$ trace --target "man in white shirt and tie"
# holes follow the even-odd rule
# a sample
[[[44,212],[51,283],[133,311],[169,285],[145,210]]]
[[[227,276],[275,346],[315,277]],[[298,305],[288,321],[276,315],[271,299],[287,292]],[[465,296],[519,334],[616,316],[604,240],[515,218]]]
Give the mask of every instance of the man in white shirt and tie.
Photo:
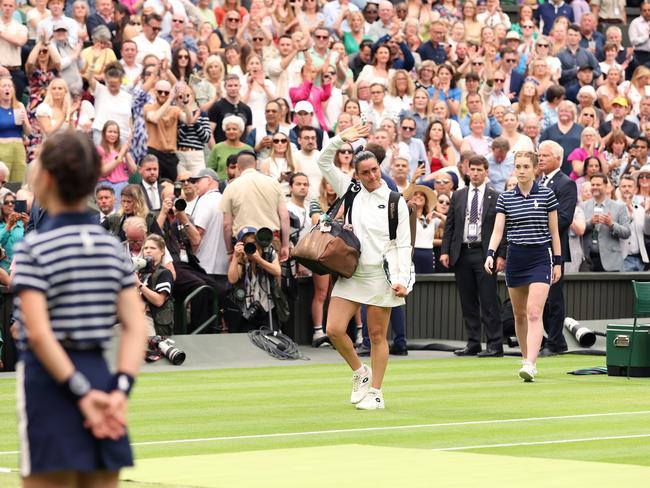
[[[157,158],[153,155],[146,155],[142,160],[139,171],[142,177],[142,182],[141,184],[143,188],[147,205],[150,211],[155,211],[160,210],[161,206],[160,189],[158,184],[159,170],[159,166]]]
[[[116,201],[114,189],[107,185],[99,185],[95,191],[95,198],[99,212],[98,217],[100,225],[105,221],[105,219],[111,215],[115,214],[115,203]]]

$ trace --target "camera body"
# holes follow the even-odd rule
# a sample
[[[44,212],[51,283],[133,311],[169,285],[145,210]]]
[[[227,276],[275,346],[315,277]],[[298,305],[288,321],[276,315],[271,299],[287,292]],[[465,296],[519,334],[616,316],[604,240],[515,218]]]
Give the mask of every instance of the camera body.
[[[144,274],[148,274],[153,272],[154,268],[153,262],[153,258],[150,256],[138,257],[132,257],[133,271],[137,273]]]
[[[181,198],[182,194],[182,185],[179,181],[174,184],[174,207],[176,211],[184,211],[187,207],[187,203],[185,199]]]

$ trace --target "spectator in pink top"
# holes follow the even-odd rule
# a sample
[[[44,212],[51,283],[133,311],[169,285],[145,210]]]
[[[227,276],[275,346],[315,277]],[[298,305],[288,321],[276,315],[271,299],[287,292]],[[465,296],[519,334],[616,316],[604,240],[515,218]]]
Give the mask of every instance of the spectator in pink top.
[[[104,125],[101,134],[101,143],[96,147],[102,162],[101,177],[100,175],[99,182],[110,186],[114,189],[116,198],[115,205],[116,212],[120,207],[120,200],[121,190],[128,185],[129,175],[136,172],[137,168],[131,155],[128,151],[130,143],[130,139],[123,145],[120,144],[120,131],[119,126],[116,122],[109,120]]]
[[[314,108],[314,112],[320,126],[323,131],[328,131],[329,129],[324,113],[323,103],[329,99],[331,94],[332,86],[331,74],[328,71],[320,72],[321,80],[321,86],[315,86],[314,81],[319,74],[319,70],[311,63],[311,58],[306,57],[306,64],[302,67],[301,72],[303,83],[297,87],[289,88],[289,95],[294,106],[300,101],[309,101]]]

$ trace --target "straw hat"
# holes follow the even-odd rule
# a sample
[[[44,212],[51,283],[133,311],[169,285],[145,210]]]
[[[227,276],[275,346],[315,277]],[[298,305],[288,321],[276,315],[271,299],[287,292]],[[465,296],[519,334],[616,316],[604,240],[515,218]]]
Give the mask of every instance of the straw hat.
[[[416,192],[419,192],[423,194],[427,203],[427,207],[431,210],[434,209],[437,202],[437,195],[435,191],[429,187],[424,185],[410,185],[406,190],[403,195],[406,200],[409,202]]]

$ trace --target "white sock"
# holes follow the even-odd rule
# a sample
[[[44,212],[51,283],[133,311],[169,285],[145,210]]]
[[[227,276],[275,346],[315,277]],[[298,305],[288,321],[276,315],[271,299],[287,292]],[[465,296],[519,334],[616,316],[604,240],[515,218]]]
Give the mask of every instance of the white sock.
[[[359,369],[354,371],[355,374],[361,374],[366,372],[366,366],[362,364],[362,365]]]
[[[381,389],[373,388],[375,387],[370,387],[368,392],[370,393],[379,394],[381,393]]]

